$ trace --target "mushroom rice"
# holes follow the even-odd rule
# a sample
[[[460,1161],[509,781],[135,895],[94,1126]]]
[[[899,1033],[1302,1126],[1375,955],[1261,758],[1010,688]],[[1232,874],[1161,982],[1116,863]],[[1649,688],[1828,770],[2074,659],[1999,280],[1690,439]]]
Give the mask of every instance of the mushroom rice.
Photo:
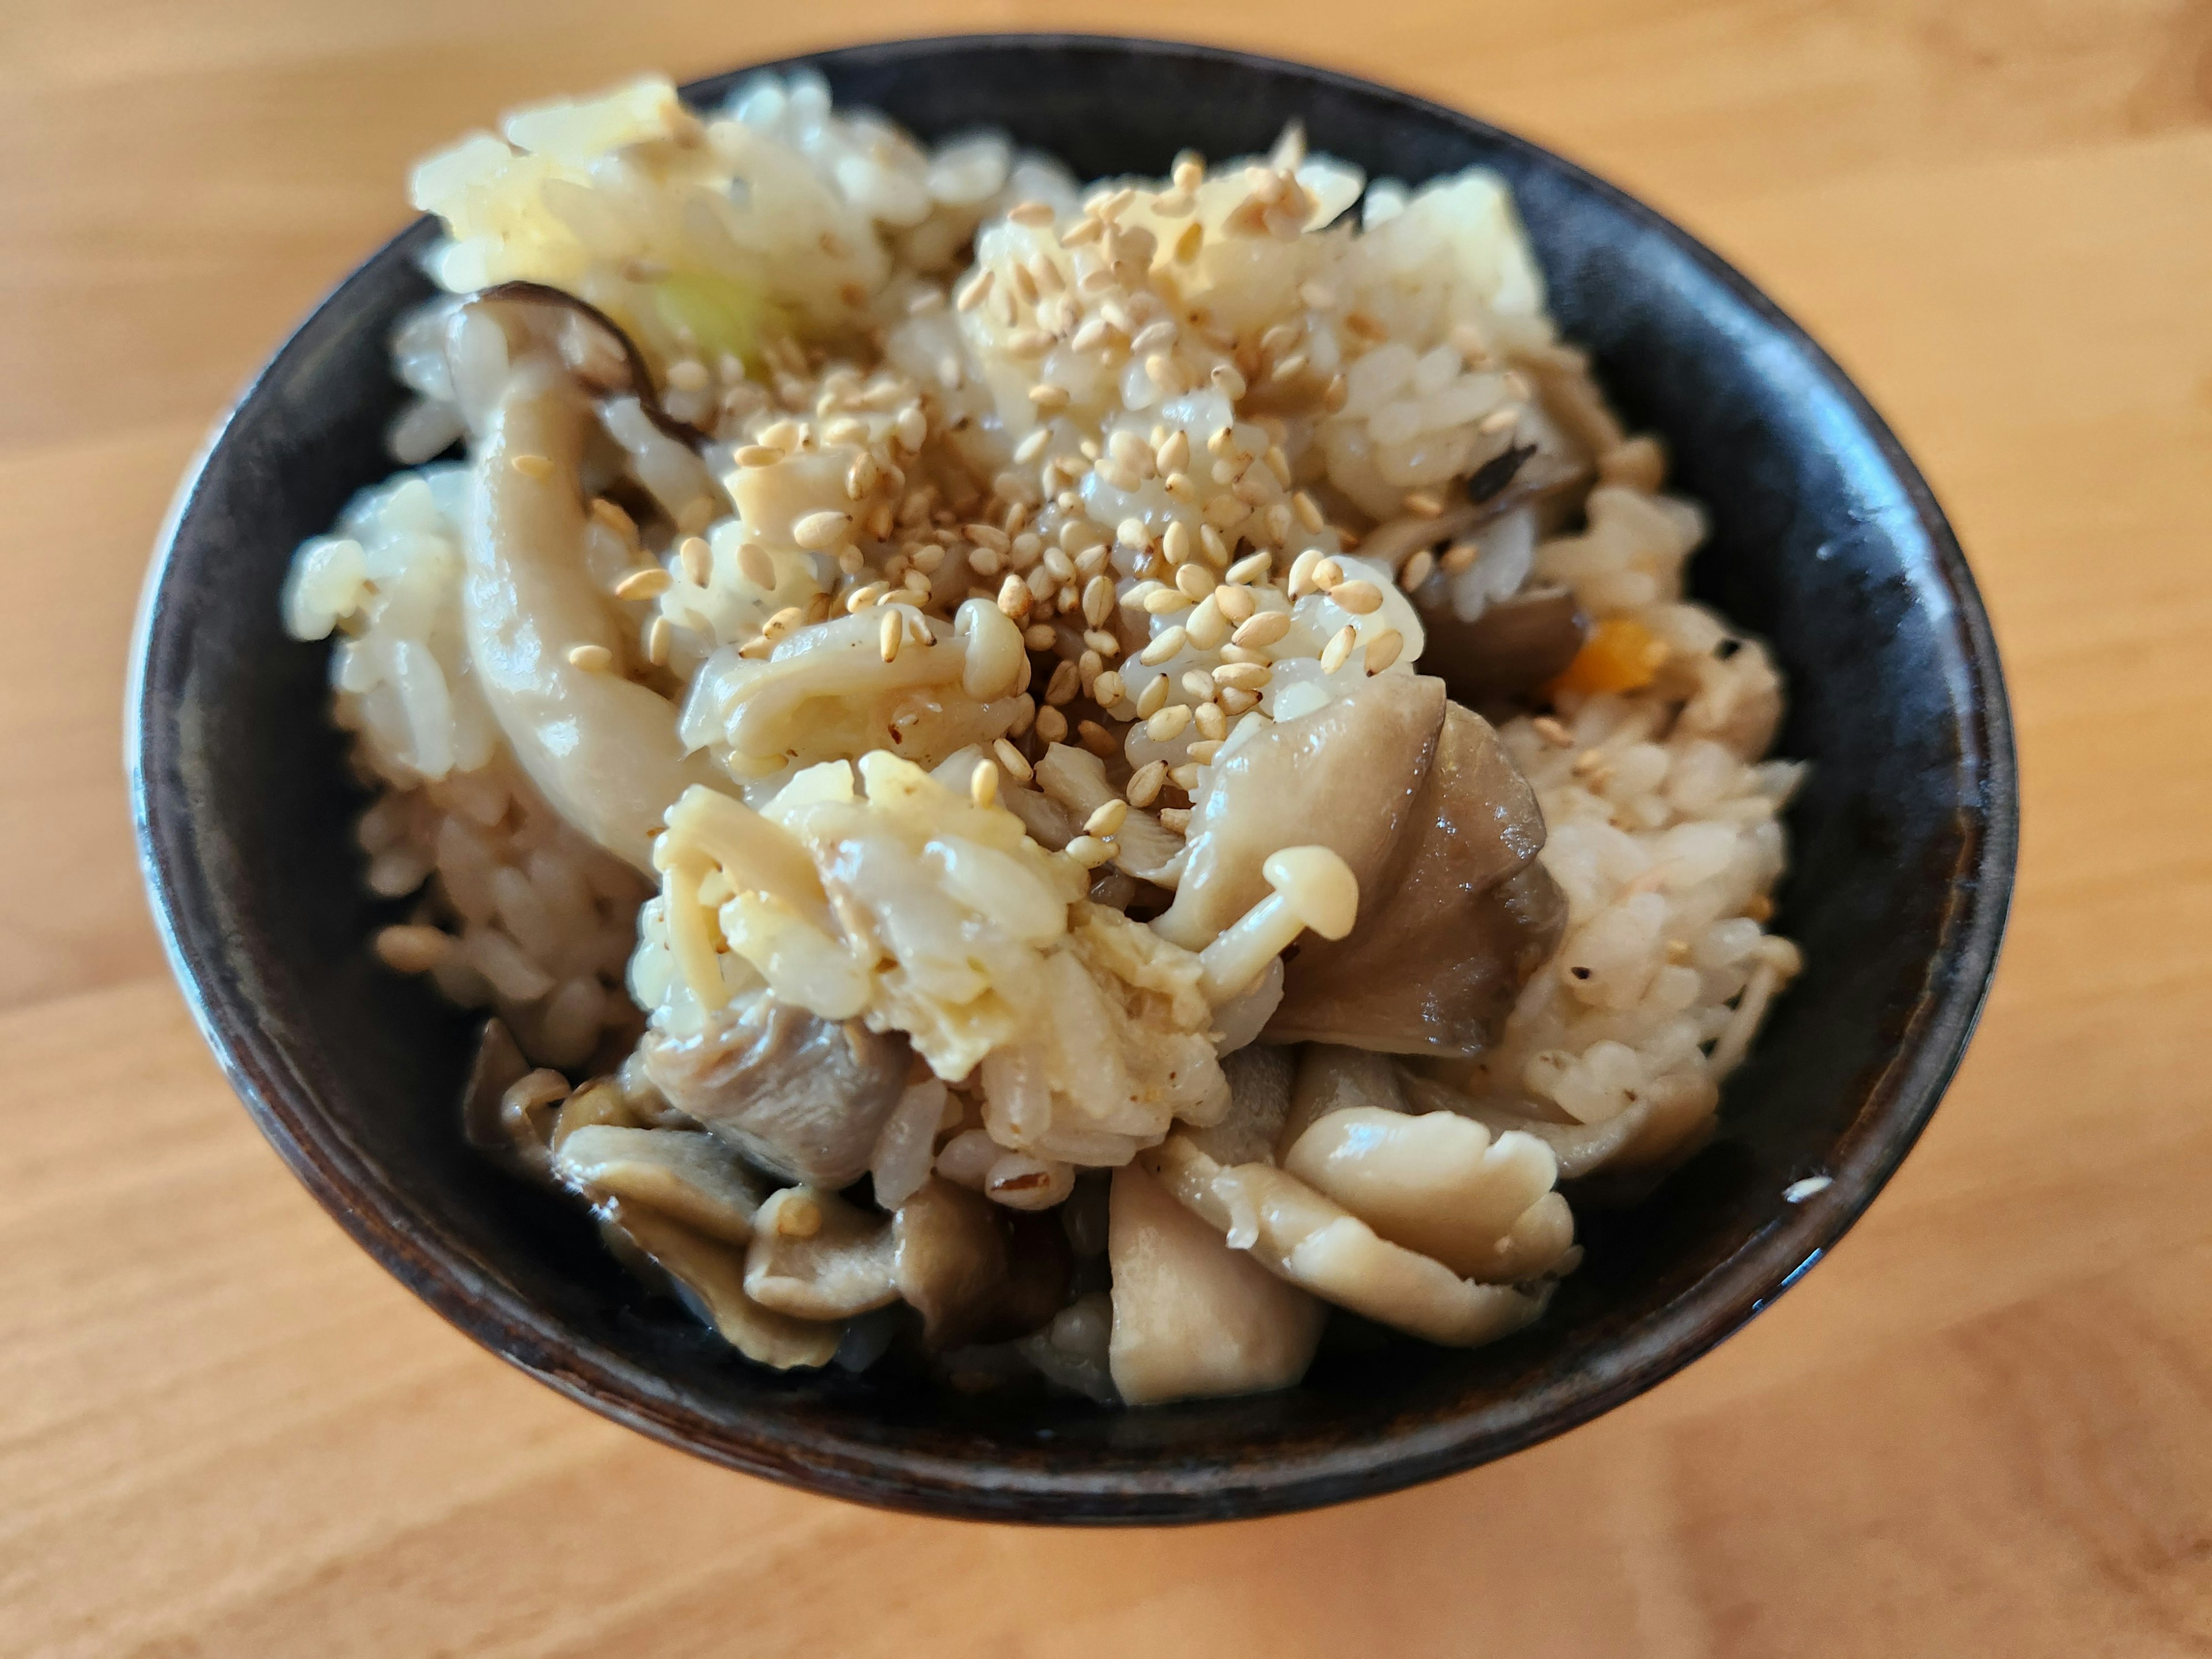
[[[358,825],[369,889],[399,913],[374,939],[383,963],[487,1016],[465,1108],[468,1135],[519,1176],[574,1194],[622,1261],[761,1364],[923,1364],[966,1387],[1033,1380],[1131,1406],[1295,1384],[1340,1309],[1436,1344],[1480,1345],[1534,1321],[1579,1257],[1572,1206],[1654,1179],[1710,1134],[1720,1087],[1800,958],[1768,925],[1797,765],[1770,758],[1782,688],[1765,650],[1682,592],[1703,515],[1664,489],[1664,452],[1623,429],[1553,323],[1508,190],[1480,169],[1409,186],[1310,151],[1294,126],[1267,155],[1089,184],[988,132],[927,147],[804,74],[753,81],[716,112],[690,111],[662,78],[517,112],[419,165],[411,198],[444,222],[427,268],[441,292],[397,331],[394,368],[414,397],[389,435],[399,471],[297,551],[283,605],[296,638],[332,641],[333,712],[376,799]]]

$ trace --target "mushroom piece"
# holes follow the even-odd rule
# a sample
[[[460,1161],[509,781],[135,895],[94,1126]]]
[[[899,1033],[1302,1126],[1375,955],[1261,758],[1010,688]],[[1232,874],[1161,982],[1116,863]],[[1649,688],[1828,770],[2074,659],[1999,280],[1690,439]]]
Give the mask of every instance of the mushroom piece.
[[[591,1080],[567,1097],[553,1120],[548,1145],[550,1156],[556,1161],[568,1139],[587,1127],[600,1125],[635,1127],[641,1127],[623,1091],[612,1079],[603,1078]]]
[[[548,1149],[556,1109],[568,1087],[558,1073],[547,1073],[542,1087],[516,1091],[511,1108],[507,1097],[515,1085],[535,1075],[502,1020],[487,1018],[481,1028],[463,1098],[463,1127],[468,1142],[516,1176],[543,1182],[550,1178]]]
[[[1303,1377],[1316,1349],[1325,1314],[1319,1302],[1225,1243],[1220,1231],[1177,1202],[1152,1174],[1134,1164],[1114,1171],[1109,1230],[1112,1322],[1107,1357],[1112,1379],[1126,1404],[1144,1405],[1184,1398],[1241,1395],[1291,1386]]]
[[[1555,1268],[1573,1246],[1573,1222],[1565,1200],[1554,1189],[1558,1164],[1542,1140],[1518,1130],[1493,1133],[1480,1121],[1444,1111],[1415,1115],[1370,1107],[1354,1107],[1323,1115],[1289,1146],[1282,1167],[1367,1224],[1381,1237],[1440,1262],[1462,1279],[1496,1284],[1519,1283]]]
[[[1589,634],[1589,623],[1570,590],[1541,587],[1490,604],[1472,621],[1462,621],[1448,609],[1423,616],[1425,640],[1421,665],[1441,676],[1453,701],[1471,707],[1526,696],[1565,672]]]
[[[755,1215],[763,1201],[764,1188],[720,1142],[699,1131],[633,1127],[602,1123],[578,1126],[563,1138],[551,1166],[561,1182],[593,1199],[616,1198],[646,1206],[697,1231],[732,1244],[744,1245],[753,1237]]]
[[[1358,872],[1361,892],[1371,896],[1355,929],[1340,941],[1308,939],[1288,964],[1285,997],[1266,1030],[1270,1041],[1325,1041],[1386,1052],[1472,1054],[1488,1047],[1522,988],[1555,950],[1566,921],[1566,900],[1537,859],[1546,829],[1534,793],[1488,721],[1455,703],[1444,702],[1423,779],[1388,855]]]
[[[1223,1166],[1180,1135],[1171,1136],[1140,1160],[1178,1201],[1270,1272],[1323,1299],[1401,1331],[1446,1346],[1472,1347],[1515,1332],[1540,1316],[1550,1296],[1548,1282],[1526,1288],[1473,1283],[1431,1258],[1381,1238],[1370,1226],[1291,1174],[1263,1164]]]
[[[704,756],[687,754],[678,735],[674,706],[645,684],[574,661],[579,647],[597,647],[600,660],[622,664],[629,648],[617,611],[591,578],[584,545],[589,525],[580,477],[586,441],[595,423],[589,396],[550,350],[525,343],[521,356],[507,363],[485,408],[471,412],[473,485],[465,535],[463,609],[471,669],[520,766],[562,817],[601,846],[651,874],[650,839],[665,807],[691,783],[714,784],[713,767]],[[499,331],[495,319],[465,307],[454,326]],[[478,356],[503,350],[500,338],[486,338]]]
[[[563,359],[580,379],[596,392],[627,393],[635,398],[647,418],[671,439],[688,445],[708,441],[713,434],[672,417],[660,404],[646,358],[628,333],[600,308],[557,287],[516,279],[479,290],[462,302],[472,306],[492,306],[511,313],[539,310],[550,329],[555,330]]]
[[[1208,1127],[1182,1130],[1192,1143],[1222,1164],[1272,1162],[1293,1102],[1293,1083],[1302,1071],[1295,1050],[1270,1045],[1254,1045],[1224,1057],[1221,1066],[1230,1089],[1230,1106],[1221,1122]]]
[[[1356,1109],[1401,1114],[1409,1110],[1396,1063],[1385,1055],[1334,1044],[1314,1042],[1295,1050],[1298,1057],[1286,1110],[1270,1152],[1286,1152],[1319,1119],[1331,1113]]]
[[[1638,1091],[1637,1098],[1618,1115],[1599,1123],[1565,1123],[1542,1119],[1528,1102],[1505,1097],[1468,1097],[1433,1079],[1407,1073],[1403,1081],[1409,1097],[1421,1111],[1449,1111],[1472,1119],[1496,1133],[1522,1131],[1543,1141],[1553,1152],[1561,1181],[1584,1179],[1599,1172],[1640,1172],[1671,1167],[1700,1146],[1711,1133],[1718,1091],[1710,1079],[1685,1073],[1672,1074]]]
[[[601,1206],[602,1223],[668,1274],[687,1304],[746,1358],[779,1369],[822,1366],[834,1356],[843,1334],[841,1323],[799,1319],[761,1306],[744,1291],[745,1263],[740,1252],[642,1204],[616,1199]]]
[[[760,1306],[807,1320],[844,1319],[872,1311],[899,1299],[894,1279],[894,1224],[889,1218],[873,1215],[828,1192],[800,1185],[779,1190],[760,1206],[745,1259],[744,1289]]]
[[[1121,799],[1120,793],[1107,779],[1103,760],[1088,750],[1060,743],[1048,745],[1035,769],[1037,785],[1044,794],[1066,810],[1073,825],[1079,827],[1108,802]],[[1171,890],[1177,883],[1184,843],[1143,809],[1127,808],[1111,839],[1115,850],[1114,864],[1131,876]]]
[[[898,1296],[922,1314],[925,1345],[936,1351],[963,1346],[982,1330],[1006,1292],[1010,1278],[1004,1235],[988,1200],[934,1176],[898,1208],[893,1218],[892,1279]]]
[[[1273,892],[1206,945],[1200,955],[1202,991],[1217,1006],[1236,999],[1251,988],[1281,952],[1309,929],[1327,940],[1341,940],[1351,932],[1358,915],[1360,885],[1344,860],[1326,846],[1286,848],[1265,858],[1261,869]]]
[[[732,1003],[709,1018],[702,1032],[684,1036],[649,1030],[641,1047],[646,1074],[673,1105],[756,1164],[787,1178],[834,1190],[848,1185],[867,1169],[879,1133],[903,1091],[911,1055],[904,1038],[871,1032],[859,1019],[832,1023],[763,994]]]

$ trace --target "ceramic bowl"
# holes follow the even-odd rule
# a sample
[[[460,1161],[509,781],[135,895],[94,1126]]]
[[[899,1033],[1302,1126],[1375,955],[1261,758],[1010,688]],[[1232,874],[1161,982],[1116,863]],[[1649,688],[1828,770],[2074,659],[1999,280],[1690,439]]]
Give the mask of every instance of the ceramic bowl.
[[[1258,151],[1297,117],[1319,148],[1409,181],[1480,163],[1511,182],[1566,337],[1593,350],[1600,380],[1632,426],[1664,436],[1680,489],[1706,505],[1714,532],[1693,564],[1695,592],[1772,643],[1792,691],[1779,752],[1813,763],[1789,819],[1793,854],[1778,915],[1809,964],[1726,1090],[1716,1140],[1636,1206],[1581,1214],[1587,1260],[1529,1332],[1471,1353],[1401,1342],[1325,1354],[1300,1388],[1268,1395],[1121,1413],[1047,1394],[978,1396],[844,1372],[776,1374],[748,1366],[673,1305],[642,1296],[574,1206],[511,1182],[463,1145],[455,1113],[471,1022],[373,964],[365,941],[391,909],[366,895],[349,823],[363,805],[326,712],[326,647],[295,644],[279,627],[279,589],[293,549],[390,467],[380,440],[402,396],[385,362],[393,321],[430,291],[416,263],[433,229],[418,222],[374,254],[309,317],[251,385],[183,487],[152,570],[133,677],[131,754],[142,860],[176,971],[212,1046],[263,1131],[342,1226],[436,1310],[516,1365],[608,1417],[730,1467],[843,1498],[955,1516],[1055,1522],[1164,1522],[1261,1515],[1376,1493],[1466,1468],[1571,1427],[1650,1387],[1738,1328],[1822,1255],[1872,1200],[1927,1122],[1966,1044],[1993,970],[2014,869],[2017,799],[2007,708],[1991,635],[1959,546],[1911,459],[1837,365],[1745,278],[1662,216],[1551,153],[1455,112],[1334,73],[1219,51],[1127,40],[1005,36],[877,43],[789,61],[823,71],[840,100],[883,109],[926,138],[987,125],[1063,158],[1080,176],[1162,172],[1186,145],[1218,157]],[[743,71],[690,88],[695,101],[718,101]]]

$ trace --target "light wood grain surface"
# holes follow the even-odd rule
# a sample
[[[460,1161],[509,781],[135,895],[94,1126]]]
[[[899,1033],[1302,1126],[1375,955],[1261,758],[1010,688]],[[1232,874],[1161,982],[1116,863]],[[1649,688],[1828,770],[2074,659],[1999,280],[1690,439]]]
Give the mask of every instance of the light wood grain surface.
[[[801,7],[567,0],[0,0],[0,1046],[2,1143],[19,1155],[0,1218],[0,1653],[82,1656],[1181,1655],[2178,1656],[2212,1651],[2212,6],[2193,0],[1222,0],[1201,12],[1152,0],[864,0]],[[2025,767],[2025,854],[2009,948],[1978,1042],[1921,1149],[1835,1256],[1744,1334],[1653,1394],[1556,1443],[1428,1489],[1332,1512],[1194,1532],[1069,1535],[890,1518],[712,1470],[603,1422],[501,1365],[421,1307],[341,1237],[263,1146],[191,1031],[142,908],[118,761],[124,647],[147,549],[175,477],[222,403],[317,295],[401,220],[407,161],[507,104],[658,64],[683,76],[842,38],[1013,26],[1201,34],[1352,68],[1476,109],[1579,157],[1674,215],[1740,262],[1832,347],[1895,422],[1952,511],[1991,604],[2014,691]]]

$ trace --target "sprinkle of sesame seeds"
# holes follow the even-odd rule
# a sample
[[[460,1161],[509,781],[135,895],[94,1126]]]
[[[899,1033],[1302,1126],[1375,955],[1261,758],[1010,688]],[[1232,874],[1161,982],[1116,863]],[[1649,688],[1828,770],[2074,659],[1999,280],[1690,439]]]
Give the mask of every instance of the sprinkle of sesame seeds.
[[[1379,674],[1395,662],[1403,650],[1403,637],[1396,629],[1385,627],[1377,631],[1368,642],[1364,655],[1365,671],[1370,675]]]
[[[1000,767],[1018,782],[1027,784],[1035,776],[1033,768],[1009,740],[1003,737],[994,741],[993,750]]]
[[[1142,610],[1152,615],[1164,615],[1188,608],[1193,601],[1178,588],[1162,586],[1146,594],[1141,603]]]
[[[885,611],[878,633],[879,653],[883,661],[887,664],[894,662],[899,653],[904,632],[901,618],[895,608]]]
[[[1217,584],[1214,574],[1200,564],[1187,562],[1177,567],[1175,580],[1176,586],[1194,603],[1211,593]]]
[[[1288,634],[1293,623],[1288,611],[1266,611],[1254,615],[1237,627],[1231,639],[1237,647],[1249,650],[1261,650],[1276,644]]]
[[[1161,675],[1150,679],[1136,700],[1136,709],[1139,719],[1147,719],[1165,705],[1170,689],[1168,676]]]
[[[1415,551],[1400,569],[1397,584],[1405,591],[1410,592],[1418,589],[1427,580],[1437,567],[1436,556],[1425,548]]]
[[[1000,587],[996,600],[999,609],[1008,617],[1018,621],[1026,617],[1031,606],[1031,596],[1027,584],[1018,574],[1008,574]]]
[[[1171,781],[1178,787],[1188,793],[1195,790],[1200,781],[1200,767],[1193,762],[1170,768],[1169,775]],[[1188,823],[1187,813],[1183,821]]]
[[[1344,665],[1358,641],[1357,629],[1348,623],[1339,629],[1324,647],[1319,659],[1324,674],[1334,674]]]
[[[682,538],[677,549],[678,561],[684,579],[695,586],[704,587],[708,584],[712,573],[711,551],[707,543],[696,535]]]
[[[836,548],[846,539],[852,526],[852,518],[849,514],[831,510],[823,510],[807,514],[796,520],[792,527],[793,538],[800,547],[817,551],[827,551]]]
[[[434,969],[450,957],[456,945],[453,936],[434,927],[414,925],[396,925],[380,929],[374,939],[375,951],[386,965],[400,973],[423,973]]]
[[[1551,715],[1541,715],[1531,720],[1532,730],[1550,746],[1562,749],[1572,748],[1576,743],[1573,735],[1562,722]]]
[[[1103,838],[1110,838],[1117,833],[1126,820],[1129,809],[1129,802],[1117,798],[1103,802],[1087,818],[1084,826],[1085,834]]]
[[[1186,704],[1172,703],[1164,707],[1146,720],[1145,728],[1147,735],[1155,742],[1170,742],[1179,737],[1191,720],[1191,710]]]
[[[611,671],[614,661],[613,654],[605,646],[594,643],[579,643],[570,647],[565,653],[567,660],[574,666],[586,672],[603,673]]]
[[[1048,705],[1038,709],[1035,723],[1036,732],[1041,740],[1048,744],[1063,741],[1068,734],[1068,724],[1066,715],[1060,708]]]
[[[1179,835],[1186,831],[1193,813],[1190,808],[1167,808],[1162,810],[1156,815],[1163,828]]]
[[[1114,858],[1114,849],[1109,842],[1097,836],[1084,835],[1073,838],[1065,849],[1068,856],[1086,870],[1097,868]]]
[[[532,453],[515,454],[511,459],[511,465],[515,471],[535,481],[543,481],[551,477],[555,470],[553,462],[544,455]]]
[[[1056,218],[1054,210],[1047,203],[1032,199],[1020,202],[1009,210],[1006,216],[1012,222],[1027,227],[1041,228],[1051,225]]]
[[[634,540],[637,532],[635,523],[623,508],[602,495],[592,500],[590,510],[593,518],[627,540]]]
[[[785,452],[771,445],[754,444],[742,447],[735,451],[734,459],[739,466],[750,469],[758,469],[776,464],[785,459]]]
[[[1265,551],[1254,553],[1230,566],[1225,574],[1225,580],[1241,586],[1260,583],[1266,580],[1272,568],[1273,555]]]
[[[1066,388],[1051,382],[1041,382],[1030,387],[1027,395],[1029,399],[1041,412],[1052,413],[1066,408],[1071,401],[1071,395]]]
[[[1048,623],[1032,623],[1024,631],[1024,640],[1029,651],[1040,652],[1051,648],[1056,640],[1056,631]]]
[[[1492,435],[1507,430],[1516,425],[1520,417],[1521,411],[1510,406],[1501,408],[1485,416],[1477,425],[1477,432],[1485,435]]]
[[[1244,714],[1257,706],[1260,699],[1257,693],[1230,686],[1220,690],[1218,700],[1226,716],[1233,718]]]

